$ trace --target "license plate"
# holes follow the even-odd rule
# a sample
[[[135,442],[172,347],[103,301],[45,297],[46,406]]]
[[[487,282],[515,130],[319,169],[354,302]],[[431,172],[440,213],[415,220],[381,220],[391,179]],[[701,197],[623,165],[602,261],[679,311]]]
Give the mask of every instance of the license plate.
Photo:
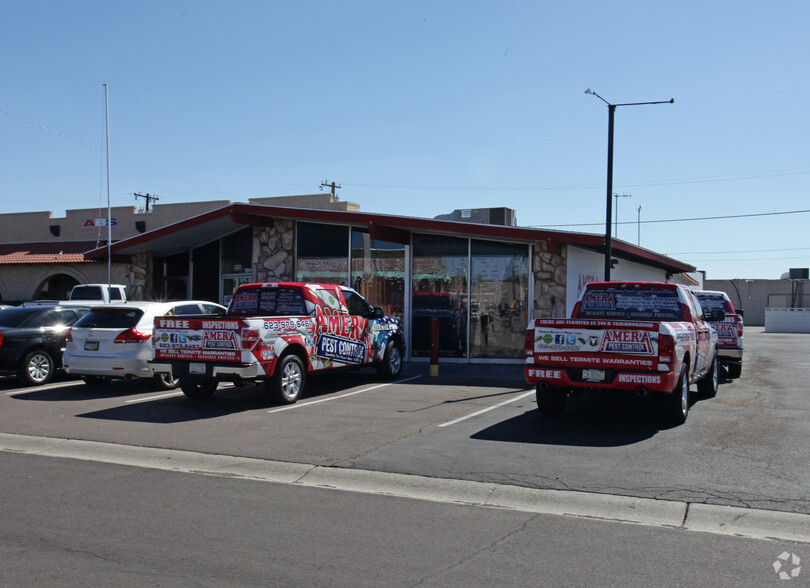
[[[604,381],[606,373],[605,370],[595,369],[583,369],[582,376],[583,380],[587,380]]]
[[[189,373],[197,375],[206,375],[206,363],[198,363],[194,362],[189,364]]]
[[[97,341],[85,341],[84,345],[84,349],[90,351],[97,351],[99,348],[99,342]]]

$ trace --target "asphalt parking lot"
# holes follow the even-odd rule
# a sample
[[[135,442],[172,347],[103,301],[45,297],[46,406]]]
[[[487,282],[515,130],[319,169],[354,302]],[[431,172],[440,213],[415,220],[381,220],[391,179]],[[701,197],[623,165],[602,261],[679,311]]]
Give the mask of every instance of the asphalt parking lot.
[[[79,380],[62,379],[42,388],[21,388],[13,377],[0,381],[0,433],[17,435],[105,442],[123,446],[168,449],[313,465],[556,490],[566,490],[810,514],[810,448],[806,442],[810,428],[810,398],[804,384],[810,376],[810,334],[765,334],[761,328],[746,328],[744,373],[739,380],[722,382],[716,398],[694,401],[687,423],[675,428],[659,420],[645,401],[631,399],[573,401],[563,419],[546,419],[537,412],[533,392],[523,380],[521,366],[440,365],[438,377],[430,377],[427,364],[409,363],[398,382],[383,382],[370,370],[310,378],[307,396],[293,406],[275,406],[266,400],[261,389],[252,385],[239,388],[223,385],[212,399],[191,401],[178,391],[155,392],[142,382],[119,381],[102,388],[87,389]]]

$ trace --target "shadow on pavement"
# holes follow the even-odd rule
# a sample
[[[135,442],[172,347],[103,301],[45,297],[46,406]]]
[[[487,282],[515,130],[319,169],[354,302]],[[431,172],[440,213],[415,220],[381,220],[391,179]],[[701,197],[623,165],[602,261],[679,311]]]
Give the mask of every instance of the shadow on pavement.
[[[133,397],[126,405],[75,415],[82,418],[166,424],[218,418],[233,414],[274,408],[281,405],[273,403],[267,394],[263,383],[247,383],[242,386],[232,386],[222,383],[212,397],[205,399],[192,399],[185,397],[179,389],[172,391],[149,391],[143,401]],[[310,400],[333,394],[337,394],[367,385],[379,384],[380,380],[366,373],[354,371],[328,375],[317,375],[307,379],[305,394],[302,401]],[[142,387],[137,393],[142,394],[146,391]],[[85,396],[90,398],[99,396]]]
[[[482,430],[472,436],[473,439],[499,442],[584,447],[616,447],[630,445],[649,439],[661,431],[673,428],[671,424],[661,420],[659,408],[652,398],[639,399],[627,398],[604,399],[583,397],[570,399],[565,412],[562,416],[552,417],[545,416],[535,409]]]

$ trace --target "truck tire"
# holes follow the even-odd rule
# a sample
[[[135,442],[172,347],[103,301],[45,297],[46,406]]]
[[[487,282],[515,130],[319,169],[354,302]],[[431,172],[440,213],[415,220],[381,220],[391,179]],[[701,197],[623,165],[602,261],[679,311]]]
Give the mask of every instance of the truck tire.
[[[179,383],[179,378],[172,378],[167,372],[163,372],[154,375],[152,378],[151,383],[152,388],[156,390],[171,390],[176,388]]]
[[[43,349],[37,349],[26,354],[18,369],[18,377],[23,384],[27,386],[32,386],[43,385],[49,382],[53,377],[56,367],[55,363],[51,355]]]
[[[738,379],[741,375],[742,366],[741,363],[734,363],[732,364],[727,364],[725,368],[726,369],[726,373],[729,379]]]
[[[689,385],[688,368],[685,364],[681,370],[680,376],[677,384],[671,393],[664,395],[663,400],[664,416],[667,421],[676,424],[683,424],[687,419],[689,408]]]
[[[717,354],[715,353],[710,370],[698,383],[698,391],[704,398],[711,398],[716,396],[718,388],[719,368]]]
[[[389,341],[386,347],[383,359],[377,366],[377,371],[380,376],[386,379],[394,379],[400,374],[402,367],[402,349],[398,342],[394,341]]]
[[[213,378],[204,378],[180,377],[179,384],[181,389],[185,396],[196,399],[203,398],[209,398],[216,390],[219,382]]]
[[[544,387],[536,386],[536,397],[538,408],[541,414],[545,416],[559,416],[563,414],[567,401],[567,392],[562,388],[550,386]]]
[[[303,363],[299,357],[294,354],[288,354],[280,359],[272,378],[266,381],[266,386],[268,393],[272,400],[280,404],[294,404],[302,395],[305,387],[306,375]]]

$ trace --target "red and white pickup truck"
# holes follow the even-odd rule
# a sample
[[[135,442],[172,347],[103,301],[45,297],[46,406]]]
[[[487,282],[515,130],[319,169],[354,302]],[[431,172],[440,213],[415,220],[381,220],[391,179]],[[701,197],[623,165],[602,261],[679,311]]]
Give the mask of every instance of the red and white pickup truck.
[[[723,310],[714,310],[710,317],[704,314],[693,293],[684,286],[668,283],[642,282],[596,282],[587,284],[582,297],[575,305],[571,319],[536,319],[529,324],[526,334],[526,353],[525,376],[528,382],[536,385],[538,407],[543,414],[561,414],[570,395],[581,391],[602,392],[607,390],[628,391],[644,396],[651,392],[660,395],[667,419],[679,423],[686,421],[689,408],[689,385],[696,383],[701,394],[712,397],[717,393],[718,371],[717,334],[706,319],[723,320]]]
[[[743,337],[744,325],[742,309],[736,310],[727,294],[721,291],[701,291],[695,290],[694,292],[705,312],[721,308],[725,314],[724,320],[710,323],[718,334],[719,363],[725,370],[727,376],[731,379],[739,378],[741,374],[743,354]]]
[[[303,393],[307,373],[345,367],[374,366],[383,377],[394,378],[401,372],[404,346],[401,320],[384,315],[382,309],[373,307],[353,289],[337,284],[283,283],[255,283],[239,286],[224,316],[168,316],[156,318],[153,333],[154,353],[149,369],[155,374],[168,373],[179,379],[182,391],[189,397],[202,398],[212,396],[220,381],[242,382],[246,380],[264,381],[269,395],[276,401],[287,404],[296,402]]]

